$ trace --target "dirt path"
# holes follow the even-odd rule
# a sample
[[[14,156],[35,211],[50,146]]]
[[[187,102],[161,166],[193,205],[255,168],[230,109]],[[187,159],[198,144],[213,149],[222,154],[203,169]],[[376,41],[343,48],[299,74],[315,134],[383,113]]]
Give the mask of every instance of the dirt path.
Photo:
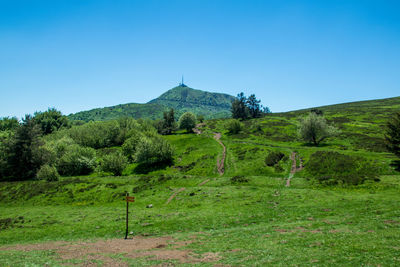
[[[288,187],[290,186],[290,182],[295,173],[303,169],[302,161],[300,157],[299,163],[300,161],[300,165],[301,166],[297,167],[297,162],[296,158],[299,156],[295,153],[297,152],[292,152],[290,158],[292,162],[291,170],[288,178],[286,182],[286,186]]]
[[[170,237],[148,237],[136,236],[127,240],[121,239],[116,239],[102,240],[90,242],[81,241],[73,242],[64,242],[64,241],[35,244],[9,246],[0,248],[3,251],[42,251],[51,250],[55,251],[55,255],[56,259],[61,261],[70,260],[82,260],[83,262],[76,265],[81,266],[98,266],[98,261],[102,261],[104,266],[129,266],[128,263],[119,257],[112,257],[116,255],[123,255],[124,258],[148,258],[151,260],[175,260],[181,263],[195,263],[214,262],[220,259],[218,253],[206,253],[199,255],[187,249],[180,249],[193,242],[192,240],[186,241],[177,241]]]
[[[200,128],[201,128],[206,124],[204,123],[199,123],[201,124],[197,124],[195,128],[192,129],[194,133],[199,134],[197,135],[202,134],[202,132]]]
[[[167,204],[168,204],[174,199],[177,194],[185,190],[185,188],[183,187],[179,189],[175,192],[175,193],[170,196],[166,203]]]
[[[214,133],[214,138],[223,148],[222,159],[217,158],[217,166],[219,174],[222,175],[224,174],[224,165],[226,154],[226,149],[225,145],[221,142],[220,137],[221,139],[221,133]]]

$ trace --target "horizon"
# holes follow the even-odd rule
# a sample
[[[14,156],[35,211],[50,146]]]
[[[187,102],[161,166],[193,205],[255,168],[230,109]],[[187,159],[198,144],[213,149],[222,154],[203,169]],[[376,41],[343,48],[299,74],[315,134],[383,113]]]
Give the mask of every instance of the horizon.
[[[253,94],[275,113],[335,104],[395,97],[399,96],[400,44],[400,4],[395,1],[334,1],[327,3],[308,0],[298,1],[212,1],[190,2],[178,0],[165,2],[155,1],[52,1],[44,0],[32,2],[22,1],[0,2],[0,91],[2,95],[0,105],[0,117],[20,117],[53,107],[66,115],[82,111],[128,103],[146,103],[179,84],[182,74],[188,87],[205,91],[233,95],[243,92],[247,95]]]

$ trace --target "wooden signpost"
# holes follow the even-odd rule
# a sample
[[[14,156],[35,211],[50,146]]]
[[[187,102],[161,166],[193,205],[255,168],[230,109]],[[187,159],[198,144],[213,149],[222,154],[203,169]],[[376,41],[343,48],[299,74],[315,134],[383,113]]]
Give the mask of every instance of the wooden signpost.
[[[126,230],[125,239],[129,238],[128,237],[128,222],[129,206],[129,202],[134,202],[135,198],[133,196],[129,196],[129,193],[127,193],[126,196]]]

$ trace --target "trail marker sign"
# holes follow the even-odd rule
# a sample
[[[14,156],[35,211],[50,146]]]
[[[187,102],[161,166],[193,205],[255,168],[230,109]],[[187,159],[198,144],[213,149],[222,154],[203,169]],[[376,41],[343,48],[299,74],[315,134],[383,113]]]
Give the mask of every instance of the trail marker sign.
[[[126,201],[129,202],[134,202],[135,200],[136,199],[132,196],[126,196]]]
[[[134,202],[135,200],[136,199],[132,196],[129,196],[129,193],[126,193],[126,199],[125,197],[126,201],[126,230],[125,239],[129,238],[128,237],[128,223],[129,207],[129,202]]]

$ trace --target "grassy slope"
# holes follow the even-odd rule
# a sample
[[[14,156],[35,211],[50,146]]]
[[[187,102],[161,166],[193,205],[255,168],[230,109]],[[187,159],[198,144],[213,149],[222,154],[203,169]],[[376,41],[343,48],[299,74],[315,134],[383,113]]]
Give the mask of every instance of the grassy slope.
[[[226,120],[209,120],[203,135],[179,134],[165,137],[176,147],[175,165],[162,170],[152,170],[146,174],[122,177],[99,177],[63,178],[60,182],[50,183],[40,182],[0,183],[0,217],[3,228],[0,232],[0,244],[8,244],[54,240],[67,240],[123,237],[124,211],[123,195],[127,191],[136,196],[131,223],[134,234],[166,235],[195,241],[186,247],[198,253],[219,252],[222,257],[220,263],[235,265],[338,265],[378,265],[387,266],[399,264],[400,213],[399,204],[400,176],[388,165],[394,157],[382,149],[383,132],[382,128],[386,120],[400,104],[400,97],[377,102],[364,102],[326,107],[321,107],[329,121],[334,122],[342,131],[341,135],[327,140],[321,147],[310,147],[296,139],[296,126],[300,117],[306,114],[306,110],[277,114],[271,114],[266,117],[245,122],[244,131],[237,135],[228,135],[225,129]],[[303,172],[295,174],[290,188],[284,187],[290,164],[289,159],[280,163],[284,171],[265,166],[264,159],[270,150],[279,150],[289,155],[291,151],[297,151],[306,162],[310,154],[317,150],[331,150],[373,158],[381,165],[382,182],[350,188],[331,187],[327,188],[315,186],[303,178]],[[227,148],[226,173],[223,177],[218,176],[215,163],[221,152],[221,147],[212,137],[213,132],[223,132],[222,139]],[[39,265],[47,262],[59,263],[49,252],[25,252],[21,265],[30,261]],[[16,265],[15,257],[22,256],[19,252],[0,251],[0,265]],[[241,174],[250,179],[248,183],[232,184],[229,177]],[[164,203],[175,190],[182,187],[186,188],[168,206]],[[130,260],[131,265],[155,264],[149,259]],[[11,218],[12,224],[5,228],[5,220]],[[127,172],[134,172],[136,165],[131,165]],[[204,186],[198,186],[205,179],[211,179]],[[153,204],[155,208],[145,209],[147,204]],[[361,142],[357,141],[360,136],[365,139]]]
[[[213,180],[203,186],[198,186],[204,177],[177,177],[160,181],[158,177],[151,178],[154,184],[135,193],[137,200],[132,206],[131,229],[135,234],[168,235],[194,241],[188,248],[200,253],[211,251],[222,254],[221,263],[236,265],[264,265],[273,264],[286,265],[290,264],[307,265],[314,263],[321,265],[390,265],[398,261],[399,217],[399,176],[387,176],[381,183],[357,188],[313,188],[303,179],[297,178],[289,189],[281,178],[251,177],[248,184],[231,184],[229,178],[225,177]],[[1,192],[12,192],[2,196],[0,208],[4,217],[15,219],[11,226],[0,231],[0,244],[57,240],[68,240],[102,238],[122,238],[124,226],[124,208],[123,195],[125,191],[132,192],[139,184],[148,184],[149,180],[133,177],[96,179],[84,178],[78,179],[66,178],[50,187],[42,182],[22,182],[14,192],[15,185],[1,183]],[[14,252],[0,250],[0,265],[13,260]],[[169,205],[164,204],[175,189],[186,187]],[[32,256],[38,265],[47,262],[52,256],[35,258],[35,251],[24,255]],[[149,204],[155,205],[151,210],[144,207]]]
[[[69,118],[73,120],[93,121],[101,121],[115,119],[126,116],[135,118],[154,119],[158,119],[162,118],[163,112],[172,108],[174,108],[176,117],[178,117],[187,111],[210,118],[221,118],[230,116],[230,111],[231,103],[234,99],[234,97],[229,95],[217,93],[212,93],[185,87],[178,86],[170,90],[146,104],[134,104],[136,103],[123,104],[115,106],[94,109],[87,111],[83,111],[69,115]]]

